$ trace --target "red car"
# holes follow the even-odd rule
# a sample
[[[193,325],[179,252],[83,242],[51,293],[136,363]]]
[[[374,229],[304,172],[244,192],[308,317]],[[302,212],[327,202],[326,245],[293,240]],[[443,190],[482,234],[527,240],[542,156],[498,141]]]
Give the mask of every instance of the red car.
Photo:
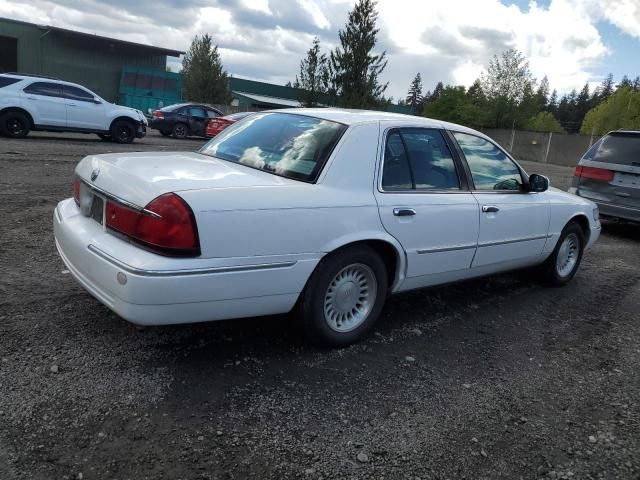
[[[206,137],[213,137],[232,124],[244,118],[253,112],[238,112],[230,115],[214,118],[209,120],[206,130]]]

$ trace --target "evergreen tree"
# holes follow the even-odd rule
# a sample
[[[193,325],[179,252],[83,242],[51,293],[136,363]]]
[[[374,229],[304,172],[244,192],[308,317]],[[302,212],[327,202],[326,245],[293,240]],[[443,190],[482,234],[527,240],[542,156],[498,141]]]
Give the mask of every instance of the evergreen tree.
[[[229,89],[228,76],[223,67],[217,46],[213,45],[212,37],[206,34],[201,37],[196,36],[193,40],[189,49],[183,58],[182,69],[184,96],[186,100],[200,103],[221,104],[228,104],[232,98]]]
[[[387,65],[385,58],[386,53],[376,54],[371,53],[377,44],[377,35],[379,30],[376,26],[378,14],[375,8],[376,4],[374,0],[359,0],[349,14],[347,23],[344,30],[339,31],[340,44],[331,55],[330,59],[332,79],[342,106],[356,108],[363,108],[379,106],[383,100],[383,95],[388,85],[380,83],[379,77]]]
[[[554,89],[549,99],[547,106],[547,110],[552,113],[555,117],[557,115],[558,105],[557,95],[557,91],[558,90]]]
[[[590,110],[591,106],[591,96],[590,96],[588,83],[585,84],[576,98],[576,104],[574,113],[574,117],[572,120],[577,126],[581,125],[587,112]],[[577,130],[578,127],[573,127]]]
[[[595,94],[595,100],[594,105],[599,103],[607,99],[614,91],[613,74],[609,73],[607,77],[603,81],[599,87],[597,87]]]
[[[320,102],[321,97],[325,94],[328,86],[327,56],[320,53],[320,40],[316,37],[313,41],[312,46],[308,51],[306,56],[300,63],[300,72],[299,77],[296,77],[296,87],[302,89],[300,100],[303,106],[308,107],[312,107],[317,106]]]
[[[633,88],[633,82],[629,79],[627,75],[624,75],[622,79],[618,85],[617,84],[616,89],[627,87],[629,88]]]
[[[550,88],[548,78],[546,74],[541,81],[539,86],[536,92],[536,98],[539,110],[543,110],[547,109],[549,102],[549,92]]]
[[[430,101],[434,101],[438,100],[444,89],[444,87],[443,82],[438,82],[435,87],[432,94],[429,95],[429,99]]]
[[[640,76],[638,76],[634,79],[632,87],[634,91],[640,91]]]
[[[419,113],[422,109],[423,99],[421,74],[417,73],[410,85],[407,96],[405,101],[407,105],[411,107],[414,113]]]

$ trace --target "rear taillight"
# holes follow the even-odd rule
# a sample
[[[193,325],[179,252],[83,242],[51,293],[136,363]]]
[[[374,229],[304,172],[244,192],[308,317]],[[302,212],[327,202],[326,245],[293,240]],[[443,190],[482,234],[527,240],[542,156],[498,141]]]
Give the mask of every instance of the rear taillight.
[[[158,197],[150,202],[141,212],[111,200],[107,200],[106,209],[106,226],[126,236],[131,240],[159,253],[167,255],[196,256],[200,254],[200,248],[195,219],[192,211],[182,198],[173,193],[167,193]]]
[[[164,117],[164,113],[161,111],[158,110],[153,112],[153,116],[154,118],[163,119]]]
[[[588,167],[579,165],[575,169],[575,176],[583,178],[601,181],[608,182],[612,181],[614,177],[614,172],[610,170],[592,167]]]
[[[80,203],[80,182],[79,178],[75,177],[73,184],[73,195],[75,202],[79,207]]]

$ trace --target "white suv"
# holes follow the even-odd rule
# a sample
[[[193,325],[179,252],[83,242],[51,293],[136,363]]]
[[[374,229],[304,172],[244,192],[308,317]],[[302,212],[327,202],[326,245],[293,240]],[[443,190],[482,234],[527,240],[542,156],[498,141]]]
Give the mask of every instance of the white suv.
[[[94,93],[80,85],[48,78],[16,74],[1,74],[0,79],[0,133],[10,137],[18,138],[25,137],[31,130],[76,132],[97,134],[104,140],[112,140],[118,143],[130,143],[136,138],[143,138],[146,134],[147,120],[141,111],[107,102]]]

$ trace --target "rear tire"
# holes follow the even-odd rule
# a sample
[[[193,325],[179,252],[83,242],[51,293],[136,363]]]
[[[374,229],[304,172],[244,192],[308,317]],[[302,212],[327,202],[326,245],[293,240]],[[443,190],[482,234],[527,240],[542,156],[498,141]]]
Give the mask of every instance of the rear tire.
[[[188,135],[188,128],[186,124],[182,123],[176,123],[172,129],[172,133],[173,137],[179,139],[183,139],[187,137]]]
[[[300,306],[304,334],[310,342],[323,347],[343,347],[358,341],[374,325],[382,310],[387,296],[387,273],[384,263],[378,254],[368,246],[358,245],[340,250],[329,255],[320,262],[311,276],[302,294]]]
[[[132,143],[135,138],[136,131],[136,127],[134,123],[130,121],[124,120],[115,121],[110,130],[110,135],[115,142],[121,144],[128,144]]]
[[[584,251],[585,241],[584,233],[580,225],[575,222],[570,222],[563,230],[553,252],[540,268],[541,278],[544,283],[550,286],[558,287],[566,285],[575,275],[579,268]]]
[[[18,111],[11,111],[0,116],[0,130],[4,136],[12,138],[23,138],[27,136],[31,129],[31,122],[27,115]]]

